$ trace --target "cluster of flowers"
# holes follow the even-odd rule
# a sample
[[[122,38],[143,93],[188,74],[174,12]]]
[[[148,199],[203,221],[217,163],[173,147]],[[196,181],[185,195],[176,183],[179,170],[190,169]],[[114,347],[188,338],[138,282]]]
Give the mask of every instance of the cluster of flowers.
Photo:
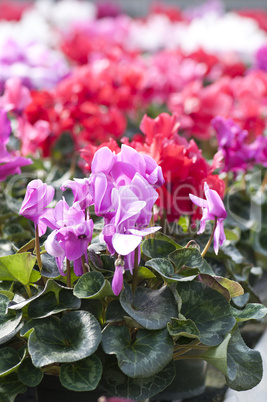
[[[153,119],[145,115],[141,122],[140,128],[144,135],[136,135],[131,142],[126,138],[122,138],[122,142],[130,146],[147,157],[152,157],[162,169],[165,184],[158,189],[159,197],[157,203],[162,213],[164,212],[169,221],[175,221],[182,215],[188,215],[198,217],[199,210],[195,215],[194,207],[189,197],[190,192],[196,196],[203,197],[203,187],[205,182],[223,198],[225,185],[218,175],[213,174],[214,170],[220,167],[221,159],[221,154],[215,154],[212,165],[208,164],[194,140],[188,141],[178,133],[180,122],[177,114],[170,115],[166,113],[162,113],[157,118]],[[116,142],[112,139],[108,142],[103,144],[98,148],[95,146],[89,145],[80,152],[87,163],[86,169],[90,170],[93,156],[96,151],[103,146],[107,146],[113,151],[117,153],[121,150]]]
[[[147,17],[140,19],[129,18],[116,7],[73,0],[55,2],[39,1],[28,6],[8,9],[7,20],[0,21],[0,55],[2,91],[9,76],[19,77],[23,85],[31,89],[31,102],[25,106],[23,124],[19,124],[22,139],[23,156],[38,151],[48,157],[56,140],[67,131],[71,134],[77,149],[89,143],[99,144],[109,138],[120,139],[124,134],[129,118],[135,122],[153,104],[167,105],[171,112],[177,112],[180,117],[180,127],[187,136],[208,139],[212,135],[211,120],[219,114],[227,118],[232,118],[252,135],[262,135],[266,122],[266,79],[265,46],[267,41],[266,14],[241,16],[236,13],[224,13],[218,2],[211,1],[204,7],[183,11],[165,6],[155,6]],[[27,144],[27,137],[33,139],[33,128],[39,135],[39,126],[42,133],[32,145]],[[256,69],[248,72],[246,66],[248,62]]]
[[[85,263],[87,259],[87,247],[91,241],[94,227],[92,219],[89,220],[88,207],[94,205],[95,214],[104,218],[104,226],[100,237],[106,244],[111,255],[117,254],[119,258],[115,270],[112,286],[115,294],[119,294],[122,287],[124,270],[129,270],[132,274],[136,258],[136,263],[140,263],[140,245],[142,237],[157,231],[161,227],[149,227],[152,215],[152,208],[158,197],[156,189],[164,183],[162,170],[150,156],[140,154],[133,148],[123,145],[120,153],[116,154],[104,147],[97,151],[92,162],[92,173],[90,178],[69,180],[60,188],[64,191],[67,187],[72,190],[74,197],[73,205],[69,206],[64,198],[58,202],[54,208],[46,208],[54,196],[54,189],[38,180],[34,180],[28,185],[25,197],[21,207],[20,214],[32,220],[36,226],[38,234],[43,235],[48,227],[53,230],[46,240],[45,245],[47,252],[56,258],[60,273],[64,276],[64,260],[73,261],[75,275],[83,275],[83,255]]]
[[[223,162],[223,167],[222,171],[231,172],[247,171],[250,168],[257,164],[267,167],[267,136],[258,135],[255,140],[250,142],[248,141],[249,135],[248,131],[243,129],[231,119],[228,119],[218,116],[212,120],[212,125],[216,131],[219,148],[219,153],[221,153]]]

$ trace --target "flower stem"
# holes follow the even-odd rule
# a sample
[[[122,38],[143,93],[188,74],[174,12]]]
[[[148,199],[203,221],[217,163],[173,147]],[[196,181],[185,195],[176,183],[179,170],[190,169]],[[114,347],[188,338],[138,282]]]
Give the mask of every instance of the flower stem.
[[[71,273],[70,262],[67,258],[66,262],[67,270],[67,287],[69,287],[70,289],[71,285]]]
[[[28,285],[24,285],[26,291],[29,298],[33,297],[32,296],[31,290],[29,284]]]
[[[210,237],[209,240],[206,245],[201,254],[201,255],[203,258],[206,254],[212,242],[217,223],[217,217],[215,217],[215,220],[213,229]]]
[[[138,246],[135,250],[134,261],[133,279],[132,286],[132,290],[133,294],[134,294],[138,284]]]
[[[38,228],[38,224],[36,224],[35,229],[35,246],[37,261],[39,267],[40,273],[42,269],[42,263],[40,251],[39,233]]]
[[[86,264],[85,255],[82,255],[82,264],[83,272],[84,274],[88,272],[87,267],[86,269]]]

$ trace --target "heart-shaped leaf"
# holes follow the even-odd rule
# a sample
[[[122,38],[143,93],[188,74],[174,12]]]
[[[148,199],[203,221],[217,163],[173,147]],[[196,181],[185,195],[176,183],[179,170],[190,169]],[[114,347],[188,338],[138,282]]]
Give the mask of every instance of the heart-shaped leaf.
[[[231,306],[231,311],[237,322],[246,321],[251,319],[255,319],[258,320],[264,318],[267,313],[267,309],[264,305],[257,303],[250,303],[246,305],[246,307],[242,310],[238,310]]]
[[[131,317],[145,328],[148,329],[161,329],[166,327],[167,322],[171,321],[171,317],[176,317],[178,314],[178,306],[173,294],[167,286],[163,286],[162,288],[154,290],[143,287],[138,287],[135,292],[134,297],[129,286],[125,282],[125,288],[121,293],[120,298],[120,302],[123,308]]]
[[[161,276],[165,282],[169,284],[180,281],[189,281],[193,280],[196,276],[196,274],[189,276],[185,276],[175,273],[173,265],[169,259],[165,258],[154,258],[146,262],[146,266],[148,266],[152,268],[161,275]]]
[[[256,386],[261,381],[262,375],[262,360],[259,352],[251,349],[245,344],[240,334],[238,327],[236,326],[225,338],[223,342],[219,345],[210,349],[201,355],[202,358],[220,370],[226,377],[226,382],[229,387],[238,391],[242,391],[250,389]]]
[[[20,312],[7,311],[8,303],[9,305],[9,300],[7,296],[0,294],[0,344],[2,344],[6,342],[12,338],[20,329],[20,325],[19,325],[22,317],[22,313]]]
[[[53,363],[73,362],[89,356],[95,352],[101,340],[101,331],[99,323],[93,315],[85,311],[74,311],[64,314],[60,321],[57,317],[52,316],[38,320],[32,320],[32,324],[34,331],[30,334],[28,344],[29,352],[32,358],[33,364],[37,367],[41,367]]]
[[[17,373],[18,377],[21,382],[29,387],[35,387],[40,384],[43,378],[44,373],[38,368],[35,367],[32,362],[30,358],[28,356],[21,364],[18,369]]]
[[[198,268],[198,269],[202,266],[204,261],[198,249],[197,249],[193,247],[189,247],[187,248],[183,248],[176,250],[170,254],[169,254],[168,258],[172,261],[175,267],[175,272],[177,272],[181,267],[185,266],[191,268]]]
[[[108,394],[119,397],[136,400],[144,400],[156,395],[168,386],[174,379],[175,375],[175,371],[173,362],[170,362],[165,368],[158,373],[152,376],[143,378],[132,378],[123,374],[116,364],[108,366],[103,375],[101,382],[101,386]]]
[[[74,296],[72,290],[61,285],[50,279],[46,283],[45,288],[39,293],[28,299],[26,299],[18,303],[11,301],[8,306],[10,310],[20,310],[27,305],[29,305],[28,311],[29,317],[34,318],[38,318],[45,317],[50,315],[55,314],[68,309],[79,309],[81,304],[80,300]]]
[[[191,338],[199,338],[200,334],[199,331],[193,321],[189,319],[184,319],[172,318],[171,323],[168,323],[167,326],[169,332],[171,336],[177,338],[181,336]]]
[[[0,257],[0,280],[7,281],[18,281],[24,285],[28,285],[30,281],[31,274],[36,261],[36,257],[33,257],[31,253],[21,253]]]
[[[52,280],[49,280],[46,285],[45,289],[41,295],[29,303],[28,314],[30,318],[39,318],[46,317],[53,314],[56,314],[62,311],[68,310],[79,309],[81,305],[81,300],[74,296],[72,290],[64,287],[60,285]]]
[[[72,363],[66,363],[61,365],[60,370],[60,374],[59,378],[61,383],[64,387],[73,391],[81,392],[82,391],[89,391],[94,390],[97,386],[101,378],[102,372],[102,365],[100,359],[94,355],[93,355],[85,359]]]
[[[232,331],[232,335],[228,345],[227,354],[227,375],[226,382],[229,387],[238,391],[248,390],[254,387],[261,381],[263,372],[261,356],[259,352],[251,349],[245,344],[240,334],[238,327],[237,327]]]
[[[80,277],[76,284],[74,288],[74,295],[79,298],[90,299],[101,299],[108,296],[114,296],[111,286],[109,281],[105,279],[103,275],[99,272],[93,271],[85,274]]]
[[[158,373],[169,363],[172,358],[173,350],[173,342],[171,337],[166,329],[151,331],[140,329],[137,332],[135,339],[131,339],[128,328],[119,326],[109,326],[103,331],[102,340],[102,346],[105,353],[110,354],[116,354],[119,366],[123,373],[133,378],[150,377]]]
[[[9,347],[5,347],[0,349],[0,377],[3,377],[13,372],[14,371],[16,371],[21,363],[21,359],[19,355],[13,348]],[[25,357],[25,353],[24,355],[23,359]]]
[[[19,381],[17,376],[15,373],[11,373],[11,374],[3,378],[0,378],[0,398],[1,402],[14,402],[15,399],[17,395],[26,392],[27,388],[24,384]]]
[[[194,282],[179,282],[177,285],[177,290],[182,300],[182,304],[181,313],[186,319],[190,319],[194,322],[200,333],[200,341],[209,346],[215,346],[222,342],[226,334],[232,329],[235,324],[235,319],[231,315],[229,303],[227,301],[221,294],[202,283],[193,281]]]
[[[45,253],[41,255],[42,265],[42,276],[44,276],[48,278],[52,278],[53,279],[59,277],[60,275],[57,264],[56,263],[55,257],[52,256],[47,253]]]
[[[239,283],[224,277],[218,276],[213,276],[205,274],[200,274],[199,279],[205,284],[221,293],[229,302],[231,298],[243,295],[244,294],[244,290],[240,284]]]
[[[142,251],[147,257],[152,258],[161,258],[166,257],[177,248],[174,243],[167,241],[163,240],[159,240],[154,238],[152,239],[146,239],[142,244]]]

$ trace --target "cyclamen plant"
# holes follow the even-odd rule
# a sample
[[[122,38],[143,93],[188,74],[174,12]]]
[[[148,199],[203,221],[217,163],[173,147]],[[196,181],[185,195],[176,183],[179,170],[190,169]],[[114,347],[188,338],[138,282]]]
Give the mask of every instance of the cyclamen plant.
[[[241,311],[234,303],[234,298],[243,294],[243,286],[229,278],[216,275],[204,256],[213,256],[210,247],[214,236],[214,248],[216,255],[225,239],[223,224],[227,214],[219,194],[205,183],[205,200],[190,194],[192,202],[203,209],[199,232],[203,234],[207,220],[214,221],[214,228],[205,247],[192,240],[182,247],[173,239],[160,232],[160,226],[154,225],[153,207],[158,197],[156,189],[164,183],[161,169],[151,157],[140,153],[125,144],[117,155],[105,146],[95,153],[92,163],[92,172],[89,178],[69,180],[62,185],[61,190],[71,189],[74,201],[70,206],[63,197],[53,208],[50,204],[54,196],[54,188],[36,179],[29,184],[19,213],[34,222],[36,238],[12,255],[0,257],[0,279],[5,290],[0,293],[0,389],[4,400],[13,401],[18,393],[24,392],[27,386],[37,386],[46,374],[58,376],[63,387],[73,391],[91,391],[97,389],[100,395],[109,395],[140,400],[150,398],[157,394],[170,395],[169,384],[179,385],[184,372],[176,363],[186,359],[196,359],[210,362],[224,374],[229,387],[239,390],[249,389],[258,384],[262,376],[262,367],[260,354],[246,346],[239,332],[239,322],[264,317],[267,309],[259,303],[248,303]],[[102,218],[103,226],[99,237],[93,222],[93,209],[98,220]],[[46,232],[48,226],[51,231],[42,247],[38,237]]]

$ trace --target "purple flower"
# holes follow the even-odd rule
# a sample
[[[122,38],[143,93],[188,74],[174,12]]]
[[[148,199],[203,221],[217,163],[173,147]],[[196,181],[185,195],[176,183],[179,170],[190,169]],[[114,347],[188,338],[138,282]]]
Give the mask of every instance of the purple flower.
[[[77,201],[70,208],[64,199],[57,203],[55,209],[50,211],[50,213],[43,216],[42,221],[54,230],[48,237],[45,243],[45,247],[48,253],[55,257],[56,257],[58,267],[62,275],[64,275],[63,264],[65,258],[66,258],[74,263],[74,273],[78,276],[83,274],[81,258],[83,254],[87,259],[87,249],[88,245],[91,241],[93,232],[93,221],[90,219],[86,221],[84,212]]]
[[[146,205],[146,201],[139,200],[135,193],[129,188],[126,186],[121,188],[118,190],[114,189],[113,194],[113,198],[116,204],[116,213],[109,224],[105,225],[101,234],[101,238],[106,242],[108,249],[111,254],[117,253],[126,256],[133,252],[140,244],[142,240],[142,237],[154,232],[160,229],[160,227],[140,228],[136,226],[141,212]],[[132,263],[128,268],[132,272],[133,267]]]
[[[95,154],[92,163],[92,173],[90,179],[91,192],[94,201],[95,213],[99,216],[105,216],[109,215],[110,220],[112,216],[111,210],[114,210],[112,202],[112,194],[113,188],[118,188],[129,185],[137,195],[142,194],[141,199],[147,202],[147,206],[146,211],[150,210],[145,219],[143,214],[143,219],[147,220],[142,224],[148,224],[151,216],[151,209],[158,196],[155,189],[164,183],[161,167],[149,156],[139,154],[135,149],[123,144],[120,153],[116,155],[108,148],[104,147],[98,150]]]
[[[5,150],[6,152],[6,146],[9,140],[9,139],[11,132],[11,126],[9,118],[8,120],[7,112],[2,109],[0,109],[0,150],[3,151]]]
[[[246,171],[249,166],[251,162],[251,153],[250,146],[246,142],[248,137],[248,133],[246,130],[242,130],[242,128],[232,120],[218,116],[213,119],[211,123],[214,128],[216,132],[218,141],[219,149],[223,154],[224,158],[224,167],[223,171],[232,171],[236,172],[241,170]]]
[[[113,293],[117,296],[118,296],[122,289],[123,283],[124,265],[125,264],[120,255],[117,260],[115,262],[115,270],[112,282],[112,287]]]
[[[218,193],[214,190],[210,189],[207,183],[204,184],[204,189],[206,200],[198,197],[192,194],[189,194],[191,201],[198,206],[202,208],[203,212],[203,215],[200,222],[200,228],[198,234],[203,233],[205,229],[206,221],[211,220],[216,220],[216,226],[214,234],[214,250],[216,254],[218,254],[219,246],[223,246],[222,245],[226,239],[224,231],[223,222],[227,215],[224,205]]]
[[[32,164],[32,160],[24,157],[18,156],[14,156],[6,151],[7,152],[0,151],[0,182],[6,180],[6,178],[10,175],[18,174],[22,173],[20,168],[27,165]]]
[[[83,178],[85,179],[80,179],[68,180],[64,182],[61,188],[62,192],[66,190],[66,188],[70,188],[72,190],[74,197],[74,203],[79,202],[81,209],[84,209],[88,207],[93,204],[93,201],[92,196],[90,190],[90,180],[87,178]]]
[[[265,46],[260,47],[257,51],[255,55],[256,67],[266,72],[267,72],[267,45],[263,45]]]
[[[43,215],[47,212],[47,207],[53,199],[55,192],[54,188],[44,183],[39,179],[35,179],[37,180],[33,180],[28,184],[26,192],[19,214],[33,221],[35,225],[38,225],[39,231],[39,236],[45,233],[47,226],[41,219]]]
[[[0,103],[3,108],[7,111],[12,111],[18,114],[24,111],[24,110],[32,100],[29,89],[22,84],[20,78],[16,77],[10,77],[5,83],[5,90],[4,94],[0,99]]]

